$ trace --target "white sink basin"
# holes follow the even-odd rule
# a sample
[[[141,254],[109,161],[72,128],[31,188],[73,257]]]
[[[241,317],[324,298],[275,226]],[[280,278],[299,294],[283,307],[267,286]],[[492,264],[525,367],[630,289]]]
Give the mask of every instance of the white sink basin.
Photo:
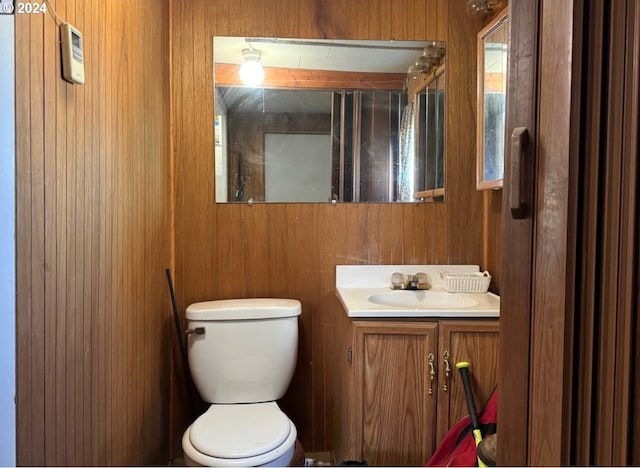
[[[479,273],[479,265],[337,265],[336,270],[336,293],[348,317],[373,319],[434,317],[475,318],[500,317],[500,297],[491,293],[450,293],[444,289],[445,284],[439,272],[444,271],[451,273]],[[431,290],[391,290],[391,276],[396,272],[407,274],[425,273],[430,278]]]
[[[395,307],[433,310],[431,309],[464,309],[474,307],[478,305],[478,300],[467,294],[454,294],[440,290],[436,291],[428,290],[394,290],[392,291],[370,295],[367,300],[374,304]]]

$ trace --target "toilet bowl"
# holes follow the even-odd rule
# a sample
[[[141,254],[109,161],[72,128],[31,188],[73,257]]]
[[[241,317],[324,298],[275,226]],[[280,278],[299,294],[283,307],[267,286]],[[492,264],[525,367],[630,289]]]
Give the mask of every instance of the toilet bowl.
[[[214,404],[189,427],[183,436],[182,443],[187,466],[287,466],[293,457],[297,433],[295,426],[274,402],[261,403],[221,405]]]

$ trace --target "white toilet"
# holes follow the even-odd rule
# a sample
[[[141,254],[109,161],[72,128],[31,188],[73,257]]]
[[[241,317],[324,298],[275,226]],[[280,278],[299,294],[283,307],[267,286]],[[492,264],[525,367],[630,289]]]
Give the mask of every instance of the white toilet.
[[[257,298],[211,301],[192,304],[186,309],[189,365],[193,380],[203,400],[212,404],[184,433],[181,441],[187,466],[287,466],[293,457],[297,435],[296,427],[275,402],[285,394],[295,369],[298,343],[298,317],[302,310],[298,300]]]

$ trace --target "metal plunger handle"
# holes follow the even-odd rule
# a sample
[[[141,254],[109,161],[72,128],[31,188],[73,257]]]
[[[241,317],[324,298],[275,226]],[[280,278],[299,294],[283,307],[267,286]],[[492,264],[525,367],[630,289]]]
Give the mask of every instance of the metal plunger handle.
[[[182,360],[182,365],[186,389],[192,415],[192,419],[195,420],[196,416],[196,411],[195,406],[191,392],[191,380],[188,362],[188,357],[183,338],[178,313],[177,305],[171,272],[168,267],[165,271],[167,279],[172,307],[175,325],[178,338],[178,343]]]
[[[482,436],[473,396],[469,373],[469,369],[470,363],[465,361],[456,363],[456,368],[460,370],[461,377],[463,383],[468,410],[472,425],[474,438],[476,446],[476,448],[482,439]],[[478,456],[477,459],[479,467],[487,467]]]

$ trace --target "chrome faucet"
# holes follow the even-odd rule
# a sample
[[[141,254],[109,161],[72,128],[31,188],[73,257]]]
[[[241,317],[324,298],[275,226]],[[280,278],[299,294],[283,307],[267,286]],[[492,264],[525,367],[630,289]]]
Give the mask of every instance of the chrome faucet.
[[[391,275],[392,289],[417,290],[423,290],[430,289],[431,285],[427,274],[421,272],[414,274],[407,274],[407,275],[397,272]]]

